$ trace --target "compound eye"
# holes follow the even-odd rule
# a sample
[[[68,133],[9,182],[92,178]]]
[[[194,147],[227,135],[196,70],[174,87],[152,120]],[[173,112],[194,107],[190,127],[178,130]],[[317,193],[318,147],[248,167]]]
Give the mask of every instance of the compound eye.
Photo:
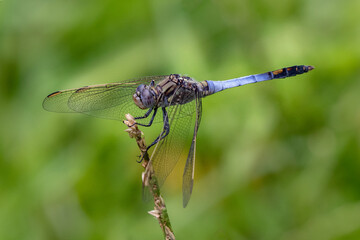
[[[140,97],[140,95],[143,91],[145,89],[145,85],[143,84],[142,84],[138,86],[136,90],[137,95],[139,95]]]
[[[150,91],[149,89],[144,88],[141,93],[141,100],[144,105],[144,106],[148,107],[148,108],[153,106],[154,102],[153,95]]]

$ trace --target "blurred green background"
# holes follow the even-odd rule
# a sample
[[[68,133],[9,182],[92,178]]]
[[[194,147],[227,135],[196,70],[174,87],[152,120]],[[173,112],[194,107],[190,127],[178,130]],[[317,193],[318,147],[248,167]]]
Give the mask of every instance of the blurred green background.
[[[186,74],[198,80],[220,80],[269,71],[298,64],[314,65],[316,69],[309,73],[292,78],[249,85],[219,93],[203,100],[203,116],[198,137],[195,183],[192,198],[187,208],[182,208],[181,178],[182,170],[179,166],[163,186],[163,192],[174,231],[178,239],[332,239],[342,240],[360,239],[360,1],[312,0],[293,1],[233,0],[117,1],[1,0],[0,8],[0,239],[110,239],[163,239],[157,221],[147,214],[154,204],[141,202],[141,166],[136,162],[139,152],[135,142],[124,133],[125,126],[119,121],[103,120],[79,114],[57,114],[44,111],[41,106],[44,97],[56,90],[117,81],[143,76],[176,73]]]

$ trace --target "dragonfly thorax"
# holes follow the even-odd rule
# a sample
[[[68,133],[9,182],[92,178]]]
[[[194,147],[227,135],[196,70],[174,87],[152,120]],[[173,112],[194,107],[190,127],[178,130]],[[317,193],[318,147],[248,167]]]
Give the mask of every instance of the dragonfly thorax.
[[[142,84],[138,86],[134,95],[133,96],[133,100],[137,106],[141,109],[144,109],[151,108],[154,106],[155,102],[155,94],[151,87],[143,84]]]

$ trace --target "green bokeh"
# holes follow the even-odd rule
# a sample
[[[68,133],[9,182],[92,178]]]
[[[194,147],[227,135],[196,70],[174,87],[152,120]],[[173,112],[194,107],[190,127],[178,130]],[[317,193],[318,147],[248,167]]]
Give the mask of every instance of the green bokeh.
[[[0,0],[0,239],[67,239],[162,239],[162,234],[157,221],[147,214],[153,204],[141,202],[141,166],[135,162],[139,153],[134,141],[128,137],[121,122],[98,119],[78,114],[55,114],[44,111],[41,105],[43,98],[53,91],[144,76],[174,73],[186,74],[198,80],[219,80],[263,72],[298,64],[314,65],[316,69],[310,73],[287,79],[249,85],[217,94],[203,100],[203,115],[198,138],[195,188],[188,207],[183,210],[181,200],[181,164],[170,177],[162,190],[177,239],[334,239],[341,240],[360,239],[360,1],[313,0],[291,1],[180,0],[170,1],[118,1]]]

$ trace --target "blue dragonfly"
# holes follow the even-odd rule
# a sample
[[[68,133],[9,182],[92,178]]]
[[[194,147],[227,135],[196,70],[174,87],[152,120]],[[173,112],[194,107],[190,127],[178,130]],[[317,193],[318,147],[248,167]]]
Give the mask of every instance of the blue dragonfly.
[[[147,151],[157,144],[156,149],[151,160],[159,185],[162,185],[175,166],[184,151],[189,134],[192,132],[190,147],[187,151],[187,157],[183,174],[183,207],[187,206],[192,192],[194,179],[196,144],[196,140],[202,113],[202,98],[224,90],[252,83],[281,78],[291,77],[311,71],[314,66],[298,65],[260,74],[252,75],[221,81],[212,81],[208,80],[199,82],[189,77],[176,74],[157,76],[152,76],[114,83],[88,86],[79,88],[59,91],[50,94],[43,100],[43,109],[53,112],[81,113],[103,118],[122,120],[125,113],[129,113],[134,116],[138,125],[149,127],[155,122],[162,121],[163,125],[162,130],[152,143],[147,147]],[[158,109],[162,111],[162,116],[158,117]]]

